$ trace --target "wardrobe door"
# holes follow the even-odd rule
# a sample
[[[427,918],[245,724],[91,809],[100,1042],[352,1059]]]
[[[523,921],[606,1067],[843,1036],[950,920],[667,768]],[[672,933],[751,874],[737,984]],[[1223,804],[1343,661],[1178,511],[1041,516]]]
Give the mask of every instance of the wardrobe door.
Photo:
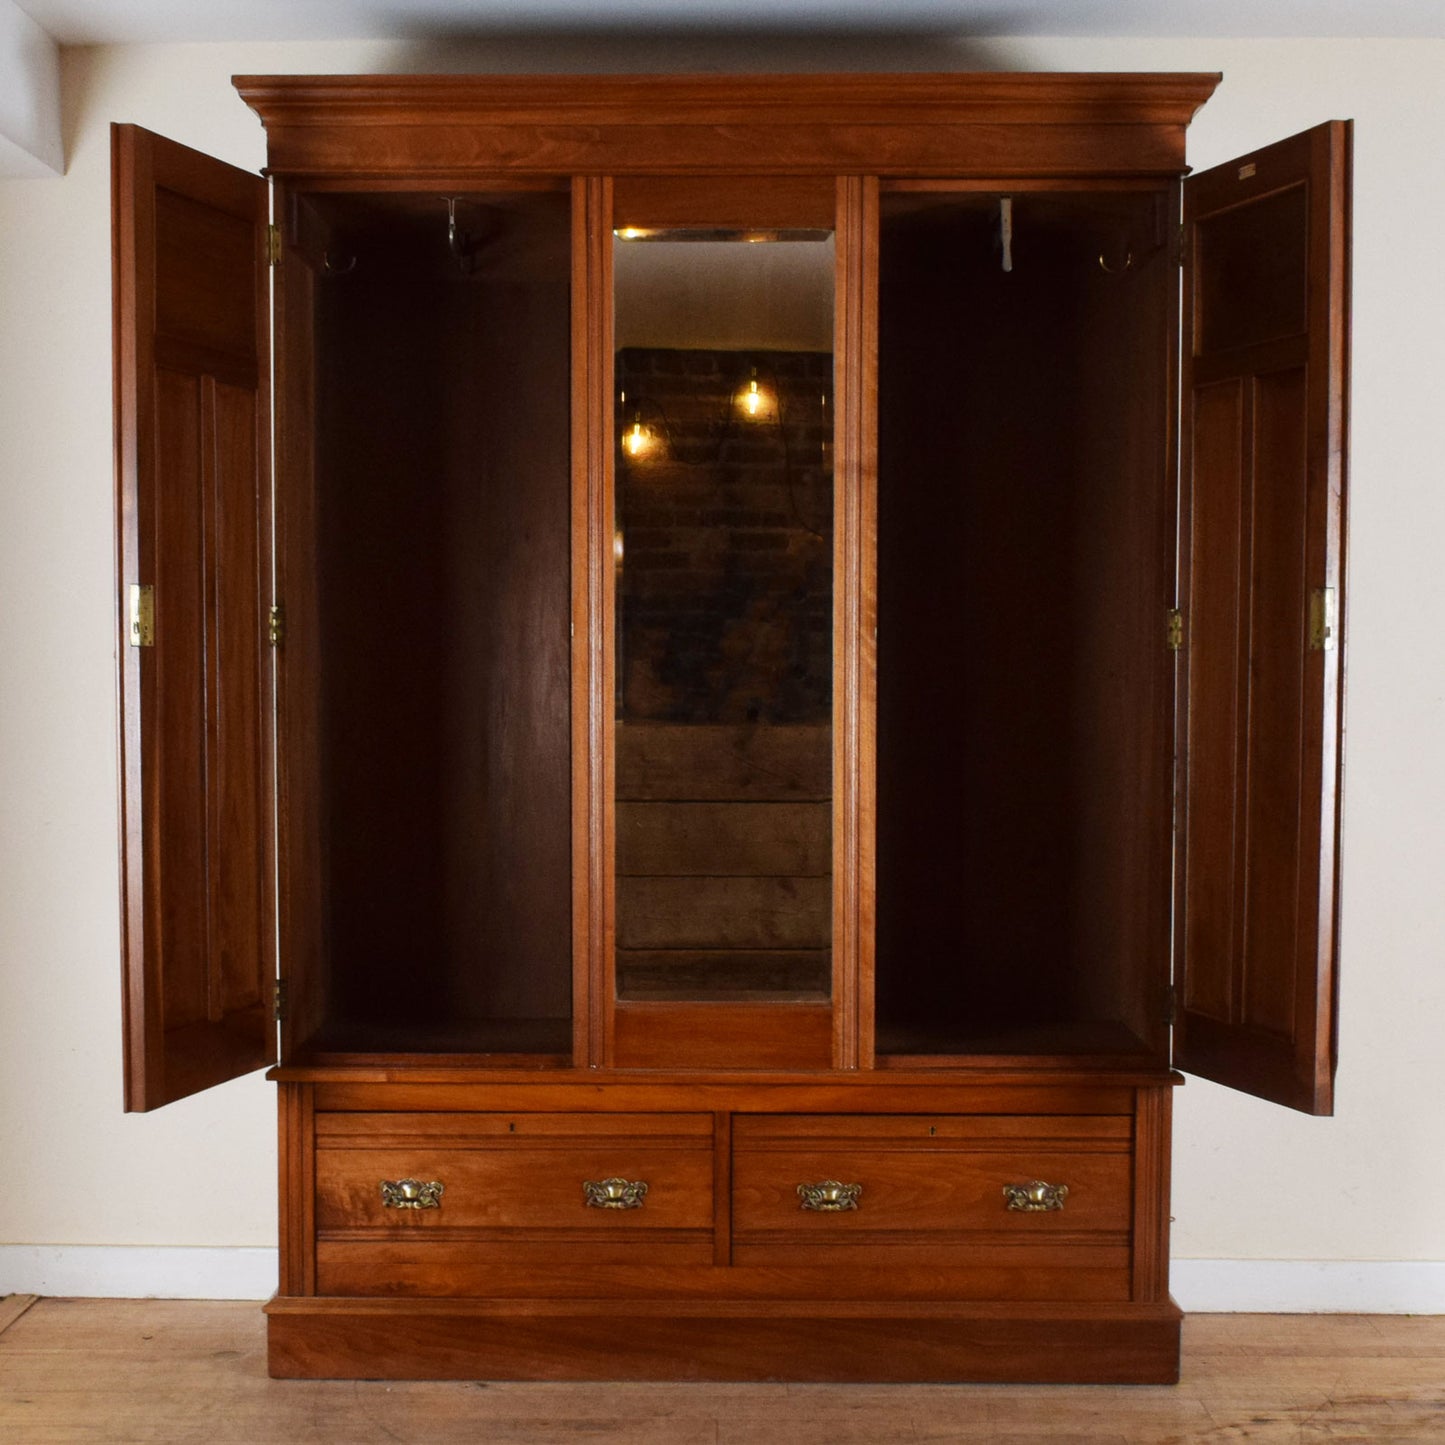
[[[266,187],[263,180],[131,125],[113,128],[113,196],[121,797],[126,1109],[148,1110],[273,1062],[269,780],[270,661],[267,646],[269,464]]]
[[[1333,122],[1189,179],[1184,187],[1185,245],[1182,449],[1185,495],[1181,585],[1184,632],[1180,750],[1184,767],[1177,940],[1181,993],[1175,1057],[1181,1068],[1316,1115],[1332,1111],[1335,1042],[1348,318],[1350,123]]]

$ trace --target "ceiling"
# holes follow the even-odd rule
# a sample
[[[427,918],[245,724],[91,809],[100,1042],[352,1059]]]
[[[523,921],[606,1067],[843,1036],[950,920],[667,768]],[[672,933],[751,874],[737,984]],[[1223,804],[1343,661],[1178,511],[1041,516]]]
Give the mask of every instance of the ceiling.
[[[989,37],[1022,36],[1445,37],[1445,0],[15,0],[16,4],[61,44],[312,39],[403,39],[547,32],[714,32],[736,27],[752,32],[866,32],[884,34],[926,33]]]

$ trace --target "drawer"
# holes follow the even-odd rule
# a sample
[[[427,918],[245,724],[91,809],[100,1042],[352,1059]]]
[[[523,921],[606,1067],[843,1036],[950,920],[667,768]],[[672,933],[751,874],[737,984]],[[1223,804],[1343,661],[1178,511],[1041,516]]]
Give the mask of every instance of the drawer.
[[[319,1113],[316,1122],[316,1228],[319,1239],[440,1238],[564,1244],[632,1236],[710,1237],[713,1226],[713,1124],[711,1115],[370,1113]]]
[[[1116,1248],[1127,1244],[1132,1212],[1132,1120],[1127,1116],[889,1116],[741,1116],[734,1123],[733,1234],[738,1261],[765,1262],[775,1245],[784,1255],[799,1248],[846,1243],[850,1252],[865,1244],[927,1252],[956,1247],[1073,1245]],[[798,1186],[831,1186],[805,1200]]]

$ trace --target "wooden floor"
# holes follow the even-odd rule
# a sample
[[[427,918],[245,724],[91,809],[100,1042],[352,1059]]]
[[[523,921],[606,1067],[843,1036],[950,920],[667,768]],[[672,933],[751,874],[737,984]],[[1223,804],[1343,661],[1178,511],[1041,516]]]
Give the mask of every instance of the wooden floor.
[[[270,1381],[265,1372],[263,1324],[259,1306],[250,1303],[41,1299],[13,1296],[0,1302],[0,1440],[12,1445],[52,1442],[199,1442],[204,1445],[262,1442],[418,1442],[626,1442],[631,1445],[877,1445],[916,1441],[1001,1442],[1005,1445],[1164,1445],[1168,1442],[1445,1442],[1445,1317],[1203,1315],[1186,1321],[1183,1383],[1172,1388],[946,1386],[612,1385]]]

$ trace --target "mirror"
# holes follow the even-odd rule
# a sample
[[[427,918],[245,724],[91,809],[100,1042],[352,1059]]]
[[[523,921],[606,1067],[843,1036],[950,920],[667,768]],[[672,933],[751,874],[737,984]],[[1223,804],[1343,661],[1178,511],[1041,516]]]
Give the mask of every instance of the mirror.
[[[616,358],[616,920],[618,996],[631,999],[820,1000],[830,993],[833,589],[833,238],[826,230],[747,231],[712,229],[618,231],[614,244]]]

